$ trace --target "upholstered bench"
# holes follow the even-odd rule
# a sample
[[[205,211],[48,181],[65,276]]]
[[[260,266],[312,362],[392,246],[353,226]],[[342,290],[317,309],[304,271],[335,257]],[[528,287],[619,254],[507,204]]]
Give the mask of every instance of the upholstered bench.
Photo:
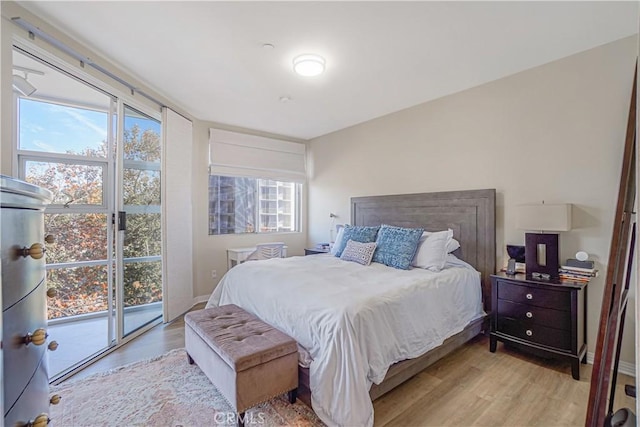
[[[195,362],[227,400],[238,414],[238,425],[244,424],[244,413],[247,409],[288,391],[290,403],[295,403],[298,384],[298,365],[297,344],[293,339],[235,305],[226,305],[219,307],[211,308],[190,312],[185,315],[185,343],[189,364]]]

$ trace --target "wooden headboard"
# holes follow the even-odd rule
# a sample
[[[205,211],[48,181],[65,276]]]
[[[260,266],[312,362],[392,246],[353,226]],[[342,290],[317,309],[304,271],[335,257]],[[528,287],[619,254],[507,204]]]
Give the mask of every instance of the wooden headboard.
[[[374,226],[382,224],[424,229],[430,231],[437,231],[449,228],[453,230],[454,237],[460,242],[461,247],[455,254],[481,272],[484,307],[488,313],[491,309],[491,288],[490,275],[495,273],[496,261],[495,222],[495,189],[476,190],[360,197],[351,198],[351,224],[363,226]]]

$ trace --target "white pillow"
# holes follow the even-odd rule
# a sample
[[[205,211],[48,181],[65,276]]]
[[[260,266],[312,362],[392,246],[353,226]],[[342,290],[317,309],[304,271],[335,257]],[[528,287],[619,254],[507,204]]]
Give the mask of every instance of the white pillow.
[[[341,227],[338,232],[336,236],[335,242],[334,242],[332,248],[331,246],[330,253],[335,256],[336,256],[338,250],[341,246],[341,242],[343,237],[344,231],[344,227]]]
[[[455,251],[460,248],[460,244],[458,240],[452,238],[447,241],[447,245],[446,248],[448,253],[451,253]],[[419,242],[419,245],[430,235],[434,233],[429,231],[424,231]]]
[[[438,232],[424,232],[419,242],[416,254],[412,262],[412,266],[433,271],[440,271],[445,265],[448,253],[451,248],[457,249],[459,246],[459,242],[452,243],[453,237],[453,231],[450,229]]]

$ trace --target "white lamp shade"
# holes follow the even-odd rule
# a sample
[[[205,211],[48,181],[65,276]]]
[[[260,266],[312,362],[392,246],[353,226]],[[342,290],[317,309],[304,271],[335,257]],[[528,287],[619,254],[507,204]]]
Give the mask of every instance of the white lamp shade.
[[[517,221],[516,225],[518,229],[536,231],[567,231],[571,229],[572,204],[536,204],[534,205],[522,205],[517,207]]]

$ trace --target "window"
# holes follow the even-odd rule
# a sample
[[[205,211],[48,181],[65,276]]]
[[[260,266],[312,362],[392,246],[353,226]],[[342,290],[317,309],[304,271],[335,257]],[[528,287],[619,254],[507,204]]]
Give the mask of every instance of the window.
[[[210,129],[209,154],[209,235],[226,234],[283,232],[300,232],[300,221],[302,185],[306,178],[306,148],[304,144],[217,129]]]
[[[216,175],[209,175],[209,235],[250,233],[289,232],[300,231],[300,202],[301,184],[297,183],[250,177],[235,177]]]

